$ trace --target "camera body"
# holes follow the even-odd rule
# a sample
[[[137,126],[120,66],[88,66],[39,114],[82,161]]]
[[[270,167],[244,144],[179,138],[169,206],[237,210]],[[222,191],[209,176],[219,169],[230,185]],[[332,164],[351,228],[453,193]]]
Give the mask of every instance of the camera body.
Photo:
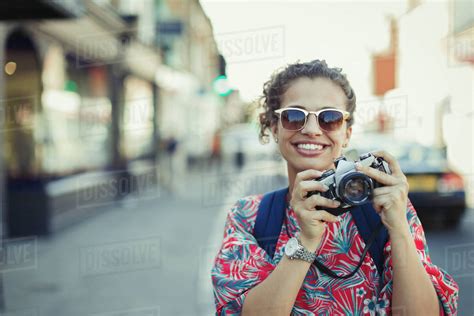
[[[383,185],[364,174],[356,170],[355,163],[358,162],[363,166],[367,166],[388,174],[392,173],[386,161],[380,157],[376,157],[369,152],[360,156],[358,161],[349,161],[343,156],[337,158],[334,162],[336,168],[325,171],[320,178],[315,179],[329,188],[326,192],[314,191],[308,193],[308,197],[315,194],[319,194],[326,198],[339,201],[342,204],[336,209],[328,209],[327,211],[335,215],[339,215],[347,211],[349,207],[365,204],[372,200],[374,189]]]

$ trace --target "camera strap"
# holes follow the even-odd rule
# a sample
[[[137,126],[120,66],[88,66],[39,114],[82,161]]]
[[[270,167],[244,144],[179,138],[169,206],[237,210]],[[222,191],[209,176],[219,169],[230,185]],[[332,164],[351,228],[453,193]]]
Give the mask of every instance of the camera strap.
[[[313,264],[315,264],[320,271],[331,277],[341,279],[346,279],[351,277],[358,271],[362,264],[370,248],[383,227],[383,224],[380,222],[378,226],[372,233],[369,239],[367,244],[366,244],[360,259],[359,262],[356,267],[351,273],[344,275],[338,275],[316,259],[314,260]]]

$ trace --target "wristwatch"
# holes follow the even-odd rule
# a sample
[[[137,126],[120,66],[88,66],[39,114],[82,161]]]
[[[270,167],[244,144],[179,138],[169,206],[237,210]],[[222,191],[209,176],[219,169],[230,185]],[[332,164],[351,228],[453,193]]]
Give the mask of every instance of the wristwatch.
[[[294,259],[298,259],[306,261],[312,263],[316,258],[316,254],[309,251],[302,245],[296,237],[291,237],[293,238],[290,238],[285,247],[285,253],[288,258],[293,260]]]

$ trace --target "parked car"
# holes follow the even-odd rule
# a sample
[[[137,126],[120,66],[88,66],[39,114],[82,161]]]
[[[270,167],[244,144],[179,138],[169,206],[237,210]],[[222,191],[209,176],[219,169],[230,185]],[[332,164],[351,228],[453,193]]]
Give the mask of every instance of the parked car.
[[[398,143],[393,141],[393,139],[379,139],[376,141],[365,141],[362,139],[351,148],[349,155],[352,157],[357,157],[361,154],[382,148],[396,157],[409,183],[409,198],[417,211],[418,215],[423,223],[431,224],[440,223],[447,227],[454,227],[458,225],[466,209],[466,200],[464,180],[461,175],[452,168],[448,163],[445,150],[438,148],[425,146],[415,143]]]

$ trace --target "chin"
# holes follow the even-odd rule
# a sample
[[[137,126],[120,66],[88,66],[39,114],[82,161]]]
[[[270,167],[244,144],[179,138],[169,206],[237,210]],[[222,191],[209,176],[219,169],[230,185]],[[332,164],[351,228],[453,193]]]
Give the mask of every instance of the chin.
[[[329,169],[333,167],[333,160],[327,161],[313,161],[316,159],[307,159],[301,160],[295,162],[293,165],[299,172],[304,170],[313,169],[317,170],[322,171]]]
[[[288,165],[292,167],[296,172],[300,172],[305,170],[312,169],[322,171],[334,168],[334,160],[339,156],[334,156],[338,153],[334,150],[326,150],[323,154],[319,155],[315,155],[315,157],[306,157],[298,153],[292,146],[289,150],[282,151],[282,155],[285,159]]]

